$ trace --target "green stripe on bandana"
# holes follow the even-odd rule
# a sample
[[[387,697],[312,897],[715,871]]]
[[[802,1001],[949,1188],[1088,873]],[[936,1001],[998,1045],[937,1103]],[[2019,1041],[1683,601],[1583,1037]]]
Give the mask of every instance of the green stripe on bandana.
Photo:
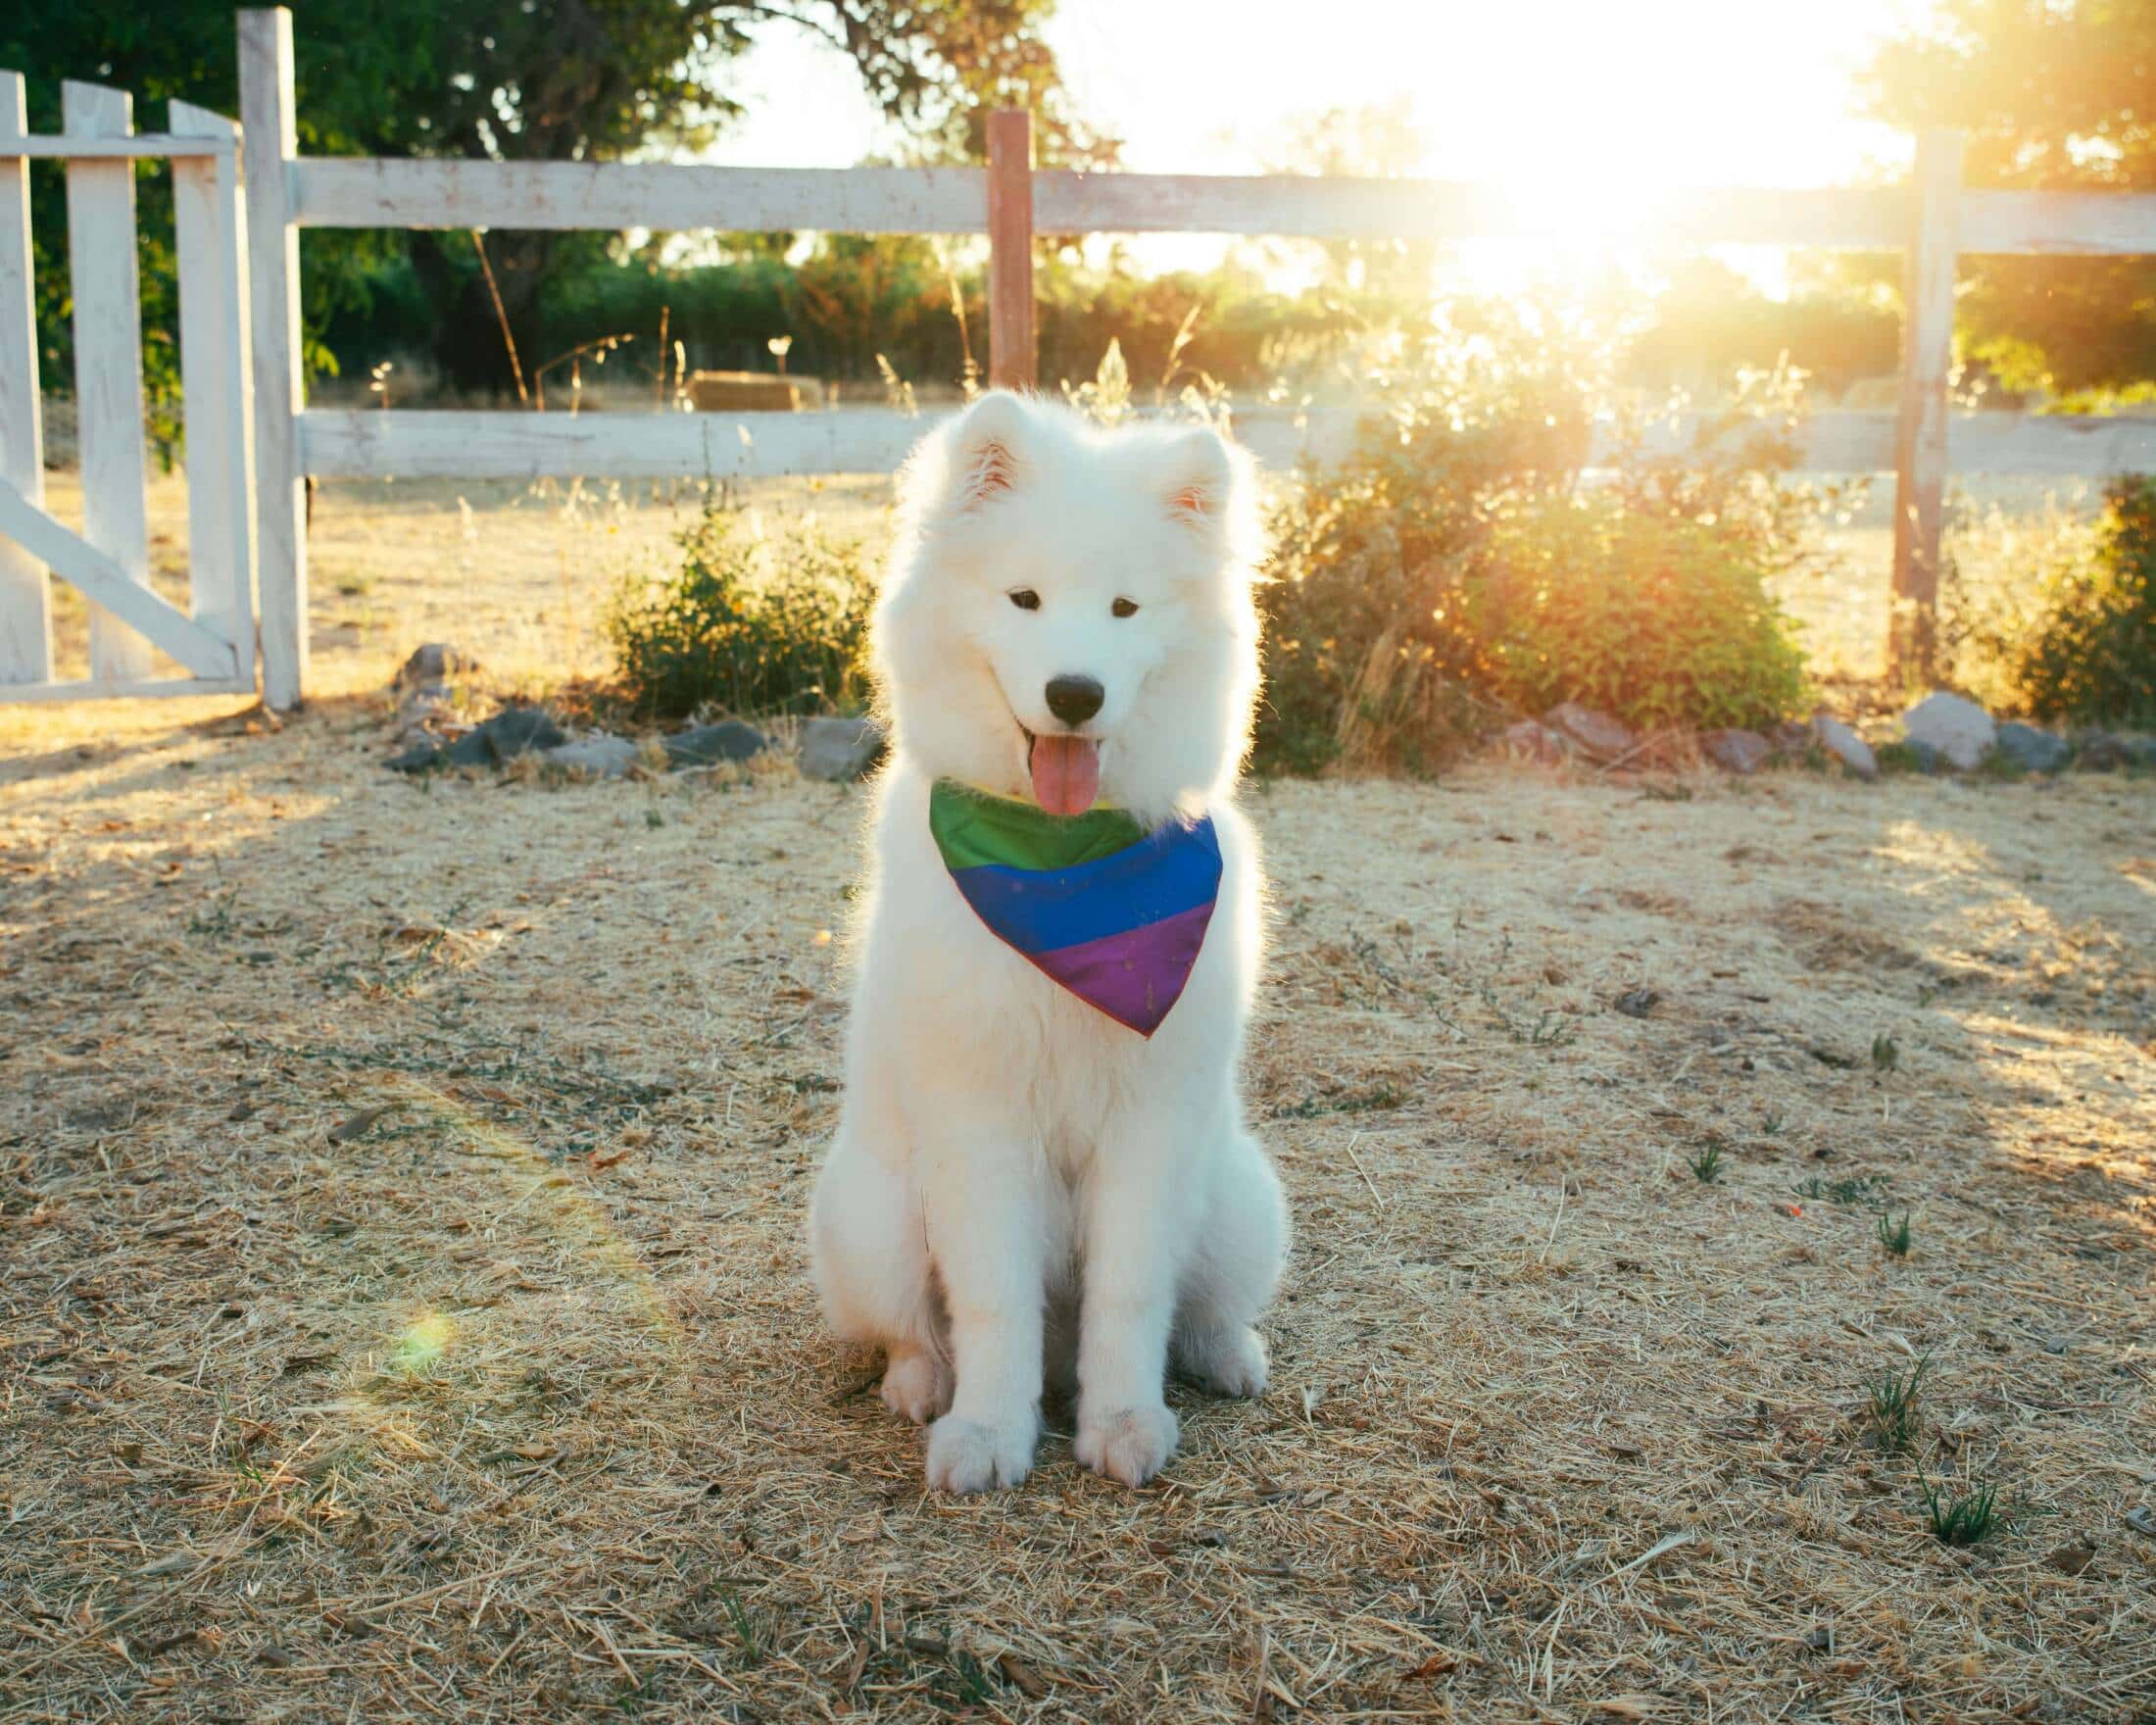
[[[982,792],[945,778],[932,786],[929,813],[932,834],[950,869],[996,864],[1034,870],[1061,869],[1112,856],[1145,839],[1147,831],[1125,811],[1101,806],[1072,818],[1051,815],[1038,806]]]

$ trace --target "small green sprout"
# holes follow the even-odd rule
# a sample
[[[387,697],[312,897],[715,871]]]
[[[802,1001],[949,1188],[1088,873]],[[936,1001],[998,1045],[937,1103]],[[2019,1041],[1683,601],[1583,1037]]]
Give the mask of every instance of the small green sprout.
[[[1897,1042],[1890,1033],[1876,1034],[1871,1046],[1871,1062],[1875,1070],[1882,1072],[1892,1072],[1898,1067],[1899,1053]]]
[[[1883,1453],[1901,1454],[1911,1449],[1922,1428],[1917,1409],[1919,1389],[1930,1364],[1930,1354],[1920,1356],[1908,1372],[1888,1372],[1868,1383],[1869,1410],[1878,1446]]]
[[[1961,1547],[1979,1544],[2002,1523],[1996,1504],[1996,1487],[1982,1482],[1975,1491],[1967,1494],[1954,1493],[1945,1486],[1936,1488],[1928,1481],[1922,1481],[1922,1490],[1927,1506],[1931,1532],[1945,1545]]]
[[[1911,1213],[1905,1210],[1897,1221],[1892,1221],[1884,1210],[1877,1221],[1877,1231],[1881,1242],[1891,1255],[1898,1257],[1907,1257],[1911,1244]]]

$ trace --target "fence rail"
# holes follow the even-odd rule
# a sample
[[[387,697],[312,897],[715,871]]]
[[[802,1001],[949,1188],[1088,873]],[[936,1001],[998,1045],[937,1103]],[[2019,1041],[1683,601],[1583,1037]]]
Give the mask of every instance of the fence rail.
[[[304,488],[307,475],[712,476],[885,470],[898,465],[924,425],[897,413],[719,416],[308,411],[300,368],[298,234],[302,226],[840,231],[988,235],[991,381],[1022,388],[1035,383],[1033,234],[1181,232],[1310,238],[1512,239],[1576,235],[1575,221],[1489,183],[1036,172],[1026,114],[991,115],[988,167],[821,171],[659,164],[306,159],[297,150],[291,16],[281,9],[239,13],[241,125],[176,103],[168,134],[132,134],[123,94],[71,84],[66,136],[26,136],[20,79],[0,76],[0,698],[237,684],[258,567],[263,696],[274,708],[296,704],[307,683],[308,577]],[[1965,190],[1958,133],[1928,133],[1906,186],[1849,189],[1701,188],[1653,201],[1594,234],[1613,243],[1661,248],[1734,244],[1902,254],[1906,278],[1900,407],[1894,414],[1821,414],[1801,429],[1802,466],[1819,471],[1895,472],[1896,652],[1921,671],[1928,655],[1947,472],[2092,475],[2156,468],[2156,420],[1951,416],[1948,397],[1956,265],[1963,254],[2156,254],[2156,195]],[[136,160],[169,160],[178,194],[184,389],[190,435],[191,616],[146,587],[131,172]],[[67,163],[75,252],[76,344],[86,524],[80,539],[43,516],[27,228],[26,169],[35,158]],[[98,601],[90,684],[51,684],[46,565]],[[1336,455],[1352,441],[1352,414],[1255,414],[1238,430],[1262,458]],[[193,683],[151,683],[142,673],[145,635],[199,673]],[[1698,422],[1678,419],[1654,427],[1649,448],[1675,456],[1692,446]]]

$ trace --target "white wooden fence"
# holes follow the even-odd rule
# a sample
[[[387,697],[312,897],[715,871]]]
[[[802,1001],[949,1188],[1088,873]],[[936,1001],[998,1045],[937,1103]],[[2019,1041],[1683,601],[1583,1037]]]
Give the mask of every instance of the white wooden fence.
[[[238,692],[256,687],[247,297],[236,124],[225,118],[173,101],[166,135],[133,135],[129,95],[84,82],[63,85],[63,135],[29,136],[22,75],[0,72],[0,699],[28,700],[110,694]],[[180,296],[183,407],[188,427],[189,610],[182,611],[151,589],[133,171],[144,159],[171,163]],[[37,157],[66,162],[82,513],[79,534],[46,512],[29,228],[28,166]],[[77,588],[91,603],[88,679],[54,680],[48,571]],[[150,659],[153,645],[177,662],[187,675],[158,676]]]
[[[24,138],[20,78],[1,86],[0,190],[0,697],[246,686],[249,567],[259,565],[262,693],[275,708],[296,704],[307,685],[306,476],[767,475],[889,470],[921,433],[920,420],[884,413],[743,416],[307,410],[299,351],[298,229],[319,227],[797,229],[989,235],[991,380],[1021,388],[1034,383],[1032,234],[1191,232],[1305,237],[1528,238],[1547,232],[1499,186],[1466,183],[1035,172],[1026,115],[992,115],[987,168],[774,170],[658,164],[303,159],[296,150],[291,15],[280,9],[239,13],[241,127],[177,104],[168,138],[126,138],[125,97],[72,85],[67,137]],[[2156,252],[2156,196],[1963,190],[1958,133],[1920,138],[1915,173],[1906,188],[1777,191],[1707,189],[1679,194],[1614,238],[1652,247],[1749,244],[1905,254],[1907,284],[1901,402],[1897,414],[1820,414],[1805,425],[1804,466],[1817,470],[1896,473],[1897,654],[1927,662],[1947,471],[2087,475],[2156,468],[2156,420],[1950,416],[1947,391],[1955,271],[1961,254]],[[183,182],[181,266],[195,615],[186,617],[142,587],[140,382],[134,353],[131,161],[166,156]],[[25,160],[41,155],[68,159],[74,237],[86,521],[79,538],[42,515],[26,233]],[[138,645],[102,616],[91,683],[52,684],[42,564],[188,666],[193,680],[143,683]],[[1347,416],[1246,420],[1240,432],[1268,461],[1344,449],[1353,433]],[[1671,450],[1690,446],[1690,425],[1661,430]]]

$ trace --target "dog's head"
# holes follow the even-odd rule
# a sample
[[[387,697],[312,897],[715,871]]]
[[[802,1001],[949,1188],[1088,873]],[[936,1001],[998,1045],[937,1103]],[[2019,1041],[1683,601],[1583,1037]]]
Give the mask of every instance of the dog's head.
[[[1245,751],[1257,673],[1255,615],[1250,592],[1256,540],[1254,487],[1245,460],[1210,429],[1181,425],[1099,430],[1069,411],[998,391],[927,438],[901,474],[902,528],[875,621],[875,659],[900,749],[927,772],[1036,800],[1052,813],[1071,815],[1106,800],[1151,819],[1200,804],[1232,782]]]

